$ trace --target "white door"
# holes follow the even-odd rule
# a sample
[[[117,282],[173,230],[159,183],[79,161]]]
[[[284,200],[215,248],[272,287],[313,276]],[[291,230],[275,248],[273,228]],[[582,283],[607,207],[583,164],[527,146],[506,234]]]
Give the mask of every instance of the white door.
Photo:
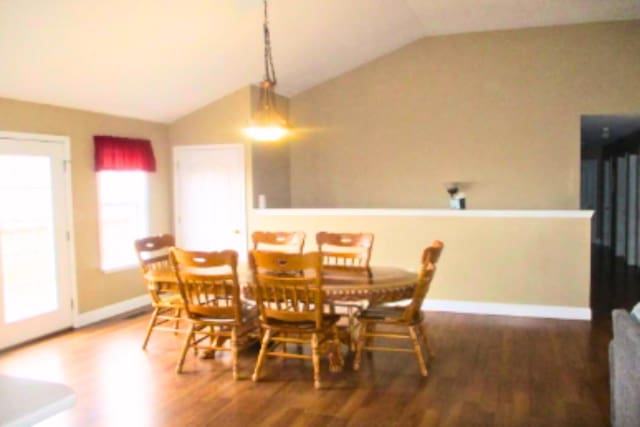
[[[68,204],[69,198],[66,173],[68,141],[61,138],[40,141],[34,136],[24,136],[0,133],[0,349],[72,326],[73,317],[71,301],[72,293],[71,250],[68,232],[69,219]]]
[[[180,247],[191,250],[202,250],[207,251],[229,249],[236,250],[242,260],[246,259],[246,228],[244,147],[240,144],[221,144],[219,145],[187,146],[174,148],[174,180],[175,200],[176,244]]]

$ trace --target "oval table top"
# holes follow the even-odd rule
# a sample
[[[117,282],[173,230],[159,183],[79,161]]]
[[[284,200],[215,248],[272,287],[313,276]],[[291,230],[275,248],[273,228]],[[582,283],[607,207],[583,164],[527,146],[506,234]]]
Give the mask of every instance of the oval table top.
[[[371,267],[371,278],[363,274],[332,272],[325,273],[323,287],[326,301],[354,301],[367,300],[372,304],[377,304],[396,301],[411,298],[417,281],[417,273],[395,267]],[[145,274],[145,279],[152,282],[176,283],[175,274],[171,271],[156,271]],[[244,291],[246,297],[252,293]]]
[[[323,291],[324,289],[326,301],[352,301],[367,300],[372,304],[376,304],[401,300],[411,298],[417,281],[417,273],[395,267],[371,267],[371,278],[361,274],[335,273],[329,272],[324,275]]]

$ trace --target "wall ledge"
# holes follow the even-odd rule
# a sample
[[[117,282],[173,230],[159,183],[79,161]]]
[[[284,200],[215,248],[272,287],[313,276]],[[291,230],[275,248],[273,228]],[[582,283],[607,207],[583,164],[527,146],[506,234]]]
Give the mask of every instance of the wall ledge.
[[[422,309],[428,311],[439,311],[460,313],[490,315],[514,316],[521,317],[544,318],[582,320],[592,320],[591,308],[560,306],[535,305],[523,304],[493,303],[468,301],[446,300],[431,300],[427,299],[422,305]]]
[[[78,314],[73,324],[73,328],[80,328],[127,312],[133,310],[146,306],[150,306],[151,300],[148,294],[146,294],[103,307],[98,309],[83,313]]]
[[[445,209],[252,209],[253,214],[260,216],[369,216],[413,216],[436,217],[459,217],[482,218],[584,218],[588,219],[592,217],[595,211],[590,210],[467,210]]]

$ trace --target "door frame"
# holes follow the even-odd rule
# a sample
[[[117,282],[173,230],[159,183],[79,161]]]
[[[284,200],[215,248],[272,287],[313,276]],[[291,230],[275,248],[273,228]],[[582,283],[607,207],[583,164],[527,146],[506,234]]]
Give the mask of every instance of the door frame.
[[[179,229],[178,209],[179,191],[177,180],[177,153],[181,151],[186,152],[191,151],[230,148],[236,150],[240,157],[243,170],[241,172],[242,204],[241,208],[242,212],[242,217],[240,222],[244,227],[243,252],[239,254],[239,261],[243,260],[247,257],[248,245],[248,231],[247,192],[247,169],[245,148],[245,144],[241,143],[211,143],[209,144],[177,145],[173,147],[172,154],[172,167],[173,175],[172,179],[173,191],[173,217],[174,230],[177,238],[177,233]]]
[[[0,140],[4,139],[16,141],[35,141],[45,143],[62,143],[64,151],[64,194],[63,194],[66,213],[66,217],[64,218],[67,237],[66,242],[66,256],[71,299],[71,322],[68,327],[76,327],[79,318],[78,307],[78,296],[74,230],[73,207],[73,200],[71,170],[72,162],[70,144],[70,140],[69,136],[15,132],[4,131],[0,130]]]

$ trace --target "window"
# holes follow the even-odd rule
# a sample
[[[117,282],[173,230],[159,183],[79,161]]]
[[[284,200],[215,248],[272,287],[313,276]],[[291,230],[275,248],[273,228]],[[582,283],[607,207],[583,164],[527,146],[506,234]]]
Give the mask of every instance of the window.
[[[148,202],[148,184],[147,173],[140,171],[103,171],[98,173],[98,185],[101,251],[101,269],[107,271],[137,265],[137,260],[133,245],[134,240],[148,235],[148,219],[149,215]]]
[[[147,172],[155,172],[156,165],[150,140],[105,136],[94,136],[95,160],[95,168],[98,184],[101,267],[104,271],[127,268],[138,264],[134,248],[134,240],[148,235],[149,227],[148,186]]]

